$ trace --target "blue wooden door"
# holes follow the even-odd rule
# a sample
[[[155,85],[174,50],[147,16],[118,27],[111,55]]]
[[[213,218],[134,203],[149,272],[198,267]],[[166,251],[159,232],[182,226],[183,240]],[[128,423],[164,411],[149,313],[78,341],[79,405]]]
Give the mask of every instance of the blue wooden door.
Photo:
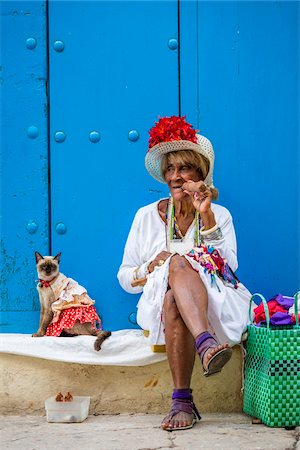
[[[1,244],[0,273],[1,306],[0,319],[2,332],[33,332],[37,326],[39,317],[39,302],[36,290],[35,249],[46,255],[49,251],[48,165],[47,121],[48,105],[46,90],[47,74],[46,1],[26,2],[4,1],[0,3],[1,19],[1,84],[1,125],[0,222]]]
[[[300,226],[299,217],[300,192],[299,181],[299,48],[300,2],[216,1],[206,1],[198,0],[194,2],[180,2],[181,82],[181,111],[189,116],[201,131],[213,141],[216,157],[214,181],[220,192],[220,202],[232,212],[237,234],[239,263],[238,275],[252,292],[260,291],[268,298],[280,292],[291,296],[300,288],[299,233]]]
[[[61,270],[86,287],[93,298],[106,328],[112,330],[134,326],[137,298],[120,290],[116,277],[126,239],[134,214],[138,208],[168,194],[165,187],[151,179],[144,167],[144,157],[147,147],[147,131],[159,115],[182,114],[213,141],[216,153],[215,184],[220,188],[220,203],[229,208],[233,215],[239,244],[240,277],[251,291],[261,290],[267,297],[280,291],[292,295],[299,286],[299,66],[299,2],[271,2],[155,1],[67,1],[1,2],[2,48],[1,92],[3,112],[1,134],[2,153],[1,172],[1,331],[34,332],[38,321],[39,307],[35,286],[34,250],[54,254],[62,250]]]
[[[119,286],[116,276],[122,257],[125,242],[134,214],[138,208],[164,195],[162,187],[157,185],[147,173],[144,167],[144,158],[147,148],[147,131],[159,115],[177,114],[179,110],[179,83],[177,43],[178,37],[178,10],[176,1],[158,2],[65,2],[49,1],[49,69],[50,91],[51,245],[52,253],[62,252],[61,270],[86,287],[91,297],[95,299],[98,312],[102,317],[105,328],[112,330],[134,326],[137,297],[125,293]]]

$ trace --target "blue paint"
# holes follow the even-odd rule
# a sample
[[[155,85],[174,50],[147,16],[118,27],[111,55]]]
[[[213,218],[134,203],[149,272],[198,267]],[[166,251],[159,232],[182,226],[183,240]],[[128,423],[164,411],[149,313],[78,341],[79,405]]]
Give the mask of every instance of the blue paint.
[[[137,325],[137,316],[136,312],[133,312],[129,314],[128,320],[131,324],[136,325]]]
[[[298,59],[299,51],[299,2],[241,2],[181,1],[178,5],[176,0],[167,2],[72,2],[72,15],[69,2],[49,1],[49,75],[46,64],[46,2],[2,2],[2,105],[8,113],[2,117],[3,178],[2,206],[3,211],[1,260],[2,332],[34,332],[38,326],[39,304],[34,281],[36,277],[34,251],[47,254],[62,252],[61,271],[86,287],[90,296],[94,299],[105,329],[136,328],[136,304],[139,297],[127,294],[119,287],[116,277],[130,226],[137,208],[168,195],[167,187],[156,182],[145,172],[144,161],[148,138],[147,131],[159,116],[181,113],[213,142],[216,154],[215,184],[220,190],[220,203],[229,208],[234,218],[239,248],[239,276],[252,291],[261,291],[268,297],[280,291],[291,296],[299,287],[299,158]],[[50,115],[48,131],[46,80],[49,84]],[[47,191],[49,172],[51,192]],[[51,173],[48,164],[49,150]]]
[[[179,1],[180,15],[180,38],[179,36],[180,46],[180,115],[185,115],[189,123],[193,124],[196,129],[199,130],[199,101],[198,68],[198,45],[197,38],[199,26],[203,26],[198,20],[198,1]]]
[[[138,140],[139,138],[139,132],[136,130],[132,130],[128,133],[128,137],[130,141],[134,142]]]
[[[27,311],[7,311],[1,313],[1,323],[0,321],[1,328],[1,333],[22,333],[31,334],[36,331],[37,331],[39,322],[40,313],[39,309],[39,305],[40,304],[36,303],[35,310]],[[38,299],[37,291],[35,293]]]
[[[178,40],[176,39],[169,39],[168,43],[168,47],[172,50],[176,50],[178,47]]]
[[[55,229],[57,233],[61,235],[66,233],[67,230],[67,226],[63,223],[58,223],[57,225],[56,223]]]
[[[61,149],[53,140],[50,145],[51,160],[52,254],[62,251],[61,266],[62,272],[75,279],[88,290],[89,295],[94,299],[105,329],[113,330],[134,327],[127,317],[135,311],[139,296],[127,294],[120,288],[116,275],[120,264],[127,235],[135,213],[139,207],[156,200],[164,194],[157,192],[157,184],[147,173],[144,167],[144,159],[147,148],[147,131],[159,115],[178,114],[178,54],[166,45],[170,37],[177,37],[178,21],[177,1],[159,2],[83,2],[77,1],[72,3],[72,15],[68,2],[49,1],[49,43],[59,39],[65,43],[65,50],[58,54],[50,44],[50,73],[49,86],[51,110],[50,125],[50,136],[59,130],[64,130],[68,136]],[[101,131],[101,140],[93,146],[87,137],[91,130]],[[61,221],[68,226],[67,234],[59,235],[55,230],[56,223]],[[138,130],[139,139],[133,143],[128,138],[129,130]]]
[[[92,131],[91,133],[90,131],[89,137],[90,141],[94,143],[96,143],[100,141],[100,133],[96,131]]]
[[[38,224],[34,221],[29,221],[26,227],[27,231],[31,234],[33,234],[37,232],[38,228]]]
[[[55,131],[54,137],[55,141],[59,143],[60,143],[64,142],[66,138],[66,134],[64,132],[60,131],[56,132]]]
[[[299,2],[200,2],[198,4],[198,20],[199,24],[198,43],[199,103],[190,106],[199,111],[199,127],[204,135],[212,139],[216,154],[215,183],[220,191],[220,203],[229,208],[233,216],[237,233],[239,256],[239,276],[253,293],[259,291],[269,298],[279,292],[290,296],[300,287],[299,270],[299,129]]]
[[[27,136],[32,139],[34,139],[39,136],[39,131],[37,127],[35,126],[30,126],[29,128],[28,126],[27,132]]]
[[[3,188],[1,192],[1,259],[0,263],[1,277],[0,287],[1,291],[1,331],[10,331],[21,332],[27,329],[32,317],[38,316],[39,304],[35,281],[36,275],[34,251],[37,250],[45,254],[49,253],[48,206],[48,169],[47,118],[44,112],[47,108],[46,85],[47,72],[46,59],[46,5],[44,1],[29,2],[25,1],[17,2],[1,2],[1,76],[2,80],[1,93],[2,110],[6,112],[1,116],[1,148],[2,152],[1,171],[1,184]],[[30,38],[34,38],[38,44],[32,51],[26,47],[26,41]],[[31,125],[36,128],[31,139],[27,135],[28,129]],[[36,230],[33,222],[39,226]]]
[[[53,46],[54,50],[58,52],[62,52],[63,51],[65,47],[64,42],[58,40],[54,42]]]
[[[35,48],[37,44],[37,42],[35,38],[28,38],[26,41],[26,47],[31,50]]]

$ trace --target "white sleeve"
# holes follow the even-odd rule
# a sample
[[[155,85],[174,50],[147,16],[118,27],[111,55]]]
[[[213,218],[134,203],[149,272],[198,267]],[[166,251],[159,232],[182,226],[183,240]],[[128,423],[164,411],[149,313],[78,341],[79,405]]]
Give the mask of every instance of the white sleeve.
[[[142,278],[146,276],[147,272],[147,268],[151,261],[152,260],[147,261],[143,260],[141,255],[140,248],[140,242],[141,224],[140,215],[138,211],[131,226],[125,247],[124,252],[122,263],[118,272],[117,277],[121,286],[126,292],[131,293],[139,293],[143,291],[143,286],[132,287],[131,282],[133,281],[136,269],[139,268],[137,274],[137,278]]]
[[[204,243],[207,245],[211,245],[217,249],[222,257],[226,259],[227,263],[234,272],[238,269],[237,252],[237,248],[236,237],[232,217],[227,209],[223,208],[222,215],[216,220],[218,225],[221,230],[222,236],[220,239],[213,240],[209,240],[209,235],[207,236],[208,240],[204,238]]]

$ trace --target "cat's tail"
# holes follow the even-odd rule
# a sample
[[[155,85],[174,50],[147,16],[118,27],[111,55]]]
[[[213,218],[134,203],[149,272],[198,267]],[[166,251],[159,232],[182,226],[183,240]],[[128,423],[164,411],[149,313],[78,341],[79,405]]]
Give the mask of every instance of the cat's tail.
[[[110,336],[111,336],[111,332],[109,331],[100,331],[98,334],[96,339],[94,343],[94,349],[97,351],[99,351],[101,348],[102,343]]]

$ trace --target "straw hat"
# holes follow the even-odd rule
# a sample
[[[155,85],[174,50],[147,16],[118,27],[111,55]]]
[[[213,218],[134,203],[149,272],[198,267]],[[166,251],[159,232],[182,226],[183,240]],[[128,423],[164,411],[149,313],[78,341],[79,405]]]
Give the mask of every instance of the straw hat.
[[[209,171],[204,181],[207,186],[213,188],[214,151],[211,142],[205,137],[196,133],[196,130],[185,120],[185,116],[182,117],[176,116],[160,118],[149,131],[149,147],[145,159],[145,166],[151,176],[161,183],[166,183],[161,172],[161,160],[163,155],[172,152],[182,150],[192,150],[206,157],[209,162]]]

